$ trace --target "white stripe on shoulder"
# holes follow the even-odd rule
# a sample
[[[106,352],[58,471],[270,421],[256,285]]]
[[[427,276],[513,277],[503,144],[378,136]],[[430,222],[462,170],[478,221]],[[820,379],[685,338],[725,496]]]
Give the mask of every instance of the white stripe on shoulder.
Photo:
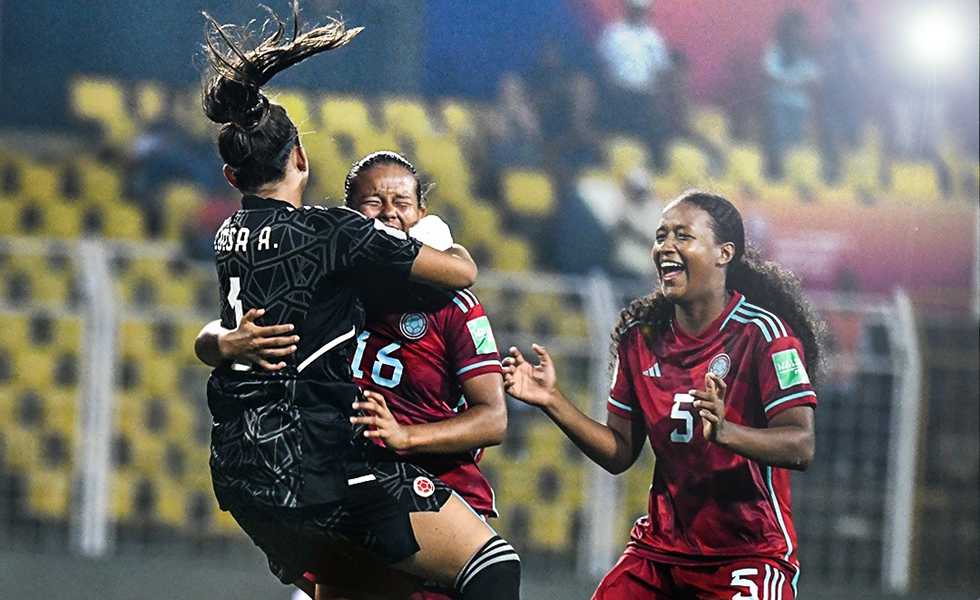
[[[456,374],[460,375],[473,370],[484,367],[491,366],[501,366],[501,362],[497,360],[487,360],[469,365],[458,370]]]
[[[471,307],[474,307],[479,304],[479,300],[477,298],[470,290],[461,290],[460,293],[466,297],[469,302]]]
[[[746,308],[768,316],[772,318],[778,326],[782,336],[787,336],[788,332],[782,319],[772,312],[760,306],[746,302],[742,305]]]
[[[773,339],[776,339],[782,336],[775,321],[769,316],[762,313],[747,309],[743,305],[738,311],[741,316],[759,320],[765,323],[769,329],[770,332]]]
[[[749,318],[733,313],[731,317],[733,321],[746,325],[751,324],[755,324],[760,330],[766,341],[770,343],[773,339],[769,332],[768,326],[763,323],[760,319]]]
[[[736,311],[742,306],[745,301],[744,295],[738,302],[723,322],[719,329],[723,329],[727,325],[728,321],[732,319]]]
[[[458,292],[453,296],[453,301],[462,312],[465,313],[469,312],[470,308],[468,304]]]

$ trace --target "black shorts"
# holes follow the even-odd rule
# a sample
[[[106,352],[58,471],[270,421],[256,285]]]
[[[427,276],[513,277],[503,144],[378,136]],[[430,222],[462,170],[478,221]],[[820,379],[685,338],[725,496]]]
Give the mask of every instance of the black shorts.
[[[239,504],[231,507],[230,512],[242,528],[268,558],[270,569],[284,584],[292,584],[306,572],[320,572],[323,568],[322,559],[340,547],[351,545],[367,550],[389,565],[408,558],[419,550],[409,517],[411,512],[437,512],[447,502],[452,493],[451,489],[419,467],[399,461],[381,461],[372,463],[363,475],[349,480],[348,496],[341,502],[301,509],[291,509]]]

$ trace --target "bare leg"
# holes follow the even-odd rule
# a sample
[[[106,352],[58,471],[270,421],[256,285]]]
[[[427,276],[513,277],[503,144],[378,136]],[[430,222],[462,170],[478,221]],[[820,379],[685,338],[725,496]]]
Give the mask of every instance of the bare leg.
[[[419,577],[452,587],[456,576],[474,554],[496,534],[482,519],[480,519],[458,496],[453,495],[439,512],[417,512],[410,515],[414,533],[421,551],[392,567]]]

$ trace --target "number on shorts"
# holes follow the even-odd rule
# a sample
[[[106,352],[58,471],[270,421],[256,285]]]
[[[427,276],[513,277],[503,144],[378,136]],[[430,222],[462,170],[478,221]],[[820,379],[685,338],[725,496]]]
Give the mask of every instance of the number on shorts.
[[[690,411],[682,409],[682,404],[687,403],[693,403],[694,399],[691,395],[684,393],[677,393],[674,397],[671,412],[671,418],[677,420],[682,420],[683,424],[671,432],[670,438],[672,442],[679,443],[689,443],[693,437],[694,421],[692,413]]]
[[[760,599],[758,584],[748,577],[759,578],[759,570],[755,568],[745,568],[732,571],[731,576],[731,587],[736,588],[742,588],[739,592],[732,596],[730,600],[782,600],[784,587],[786,582],[784,573],[779,569],[769,564],[764,564],[765,574],[762,584],[762,595]]]

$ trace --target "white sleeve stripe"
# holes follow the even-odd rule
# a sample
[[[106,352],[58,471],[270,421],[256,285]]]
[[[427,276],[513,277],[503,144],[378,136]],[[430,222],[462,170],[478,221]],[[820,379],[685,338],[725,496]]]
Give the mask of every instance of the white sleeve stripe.
[[[475,297],[472,293],[467,290],[460,290],[458,293],[464,298],[471,308],[475,307],[479,303]]]
[[[326,343],[313,353],[306,358],[297,368],[297,373],[301,372],[315,360],[338,345],[354,337],[356,333],[356,327],[352,326],[350,331],[335,338]]]
[[[467,313],[469,311],[469,307],[457,296],[453,296],[453,301],[457,306],[463,313]]]
[[[809,390],[792,394],[778,399],[771,402],[765,406],[765,412],[768,412],[775,407],[792,400],[810,396],[816,397],[815,391]]]
[[[632,412],[632,407],[617,401],[610,396],[607,401],[614,406],[628,412]]]
[[[501,549],[507,553],[485,561],[476,566],[469,571],[466,577],[461,583],[458,588],[462,592],[469,582],[478,574],[483,570],[495,564],[511,561],[520,562],[519,555],[508,544],[508,548]]]
[[[746,302],[744,304],[744,308],[748,308],[759,312],[769,316],[776,322],[783,337],[789,335],[782,320],[782,319],[770,311],[760,306]]]
[[[482,367],[491,366],[501,366],[501,362],[497,360],[487,360],[469,365],[460,369],[456,373],[457,375],[461,375],[465,373]]]

